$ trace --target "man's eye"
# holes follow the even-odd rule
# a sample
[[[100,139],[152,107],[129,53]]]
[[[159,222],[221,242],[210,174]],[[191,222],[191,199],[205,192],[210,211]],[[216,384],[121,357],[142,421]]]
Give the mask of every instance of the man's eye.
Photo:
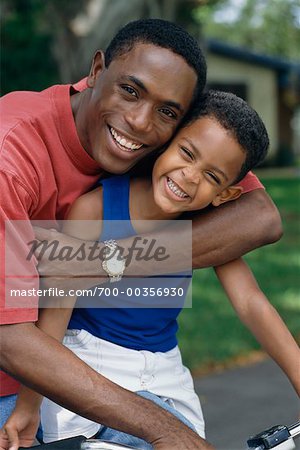
[[[177,119],[177,114],[173,111],[167,108],[160,108],[160,110],[158,110],[167,116],[173,119]]]
[[[220,185],[221,183],[220,179],[213,173],[211,172],[206,172],[209,177],[216,183]]]
[[[138,94],[136,90],[130,86],[128,85],[122,85],[121,88],[125,91],[132,96],[137,98],[138,96]]]
[[[181,152],[187,157],[192,160],[194,159],[194,156],[192,152],[191,151],[184,147],[180,147]]]

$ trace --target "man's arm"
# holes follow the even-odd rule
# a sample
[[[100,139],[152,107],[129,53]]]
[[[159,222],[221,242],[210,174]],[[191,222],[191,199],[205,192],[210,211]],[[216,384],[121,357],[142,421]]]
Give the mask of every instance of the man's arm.
[[[24,384],[65,407],[89,419],[137,436],[151,443],[155,449],[194,450],[212,450],[211,446],[174,417],[151,402],[136,395],[118,386],[97,373],[54,339],[48,336],[31,323],[4,325],[0,326],[1,352],[1,360],[2,368]]]
[[[28,447],[32,445],[34,441],[40,421],[40,408],[43,396],[24,385],[21,385],[14,410],[6,422],[3,426],[3,430],[0,431],[0,450],[6,449],[14,450],[20,447]],[[43,332],[56,339],[60,342],[64,336],[76,299],[77,298],[63,299],[62,303],[60,298],[55,299],[51,299],[50,308],[46,309],[40,310],[37,325]],[[7,447],[10,441],[11,446]]]
[[[136,237],[125,239],[117,242],[124,250],[125,256],[132,248],[132,257],[125,271],[125,276],[136,277],[180,272],[192,268],[199,268],[211,266],[217,266],[238,258],[248,252],[263,245],[277,241],[282,236],[281,220],[278,210],[266,192],[261,188],[242,195],[237,201],[227,203],[217,208],[197,213],[193,215],[191,231],[185,221],[171,221],[166,227],[142,236],[137,243]],[[93,259],[86,258],[84,262],[73,259],[68,262],[57,259],[49,262],[49,251],[46,251],[39,264],[39,271],[41,275],[49,278],[44,279],[45,287],[59,287],[63,289],[89,287],[107,281],[107,275],[101,267],[101,257]],[[37,239],[49,242],[59,242],[60,248],[67,246],[72,247],[75,255],[84,242],[54,231],[38,229],[35,230]],[[158,247],[166,249],[167,258],[163,259],[151,258],[136,259],[138,254],[137,247],[142,248],[145,254],[153,241],[152,255]],[[99,255],[103,254],[103,245],[98,243]],[[85,242],[85,248],[92,244]],[[146,236],[147,244],[142,243]]]
[[[243,194],[238,200],[230,202],[199,215],[193,219],[193,269],[220,265],[240,257],[248,252],[264,245],[273,243],[279,240],[282,235],[282,228],[280,215],[276,207],[271,199],[264,189],[256,189],[256,190]]]

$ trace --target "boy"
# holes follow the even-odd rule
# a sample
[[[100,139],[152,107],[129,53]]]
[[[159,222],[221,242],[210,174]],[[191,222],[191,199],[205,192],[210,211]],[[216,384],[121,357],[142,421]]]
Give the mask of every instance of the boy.
[[[232,94],[209,91],[186,118],[183,125],[165,152],[156,160],[151,179],[119,177],[101,181],[103,185],[75,200],[63,231],[77,238],[92,240],[124,237],[121,229],[120,236],[110,235],[105,220],[128,220],[133,222],[123,226],[130,235],[139,232],[137,220],[166,220],[178,218],[183,212],[201,209],[211,204],[215,206],[238,198],[243,191],[238,183],[250,169],[260,163],[265,156],[269,144],[266,130],[258,115],[243,101]],[[86,362],[116,383],[132,391],[148,391],[173,407],[186,418],[199,435],[204,437],[204,422],[199,401],[193,389],[193,384],[189,371],[183,367],[176,339],[176,320],[181,308],[124,308],[110,309],[105,307],[97,309],[75,309],[68,328],[82,330],[66,336],[65,344]],[[298,375],[299,348],[281,320],[257,286],[249,270],[241,259],[216,268],[217,274],[241,320],[245,323],[268,352],[284,370],[299,394],[300,386]],[[45,440],[49,441],[77,434],[84,434],[90,437],[99,431],[98,425],[74,415],[46,399],[42,408],[42,418]],[[59,340],[62,336],[71,311],[50,309],[43,312],[40,319],[40,326]],[[147,443],[128,435],[122,435],[104,427],[99,432],[100,437],[147,449],[152,447]],[[25,401],[29,393],[23,391],[18,402],[18,408],[10,420],[16,422],[27,413],[29,421],[36,413],[36,408]],[[115,192],[116,184],[119,188],[115,209],[107,205],[106,198],[110,191]],[[152,365],[152,369],[145,375],[151,378],[148,382],[142,377],[145,365]],[[92,220],[84,231],[77,221]]]

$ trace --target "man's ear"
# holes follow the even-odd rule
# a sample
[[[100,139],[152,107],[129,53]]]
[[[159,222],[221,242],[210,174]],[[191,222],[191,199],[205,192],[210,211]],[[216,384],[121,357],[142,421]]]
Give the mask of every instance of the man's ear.
[[[243,191],[242,187],[237,185],[233,185],[226,188],[222,191],[222,192],[218,194],[212,202],[213,206],[218,206],[229,201],[234,200],[235,200],[240,197]]]
[[[95,54],[93,60],[89,75],[88,74],[87,83],[88,87],[94,87],[96,80],[103,70],[104,70],[105,66],[105,59],[104,52],[100,50],[98,50]]]

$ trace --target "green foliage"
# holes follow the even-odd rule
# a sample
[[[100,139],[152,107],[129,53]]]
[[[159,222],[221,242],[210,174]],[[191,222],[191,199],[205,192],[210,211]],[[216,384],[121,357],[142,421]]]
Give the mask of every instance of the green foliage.
[[[57,75],[56,66],[52,57],[50,48],[51,42],[51,38],[50,33],[42,19],[42,13],[44,6],[42,0],[13,0],[3,5],[3,11],[1,22],[1,93],[4,94],[13,90],[40,90],[57,81]]]
[[[222,289],[212,269],[196,271],[193,281],[193,307],[182,312],[180,318],[180,324],[179,341],[185,363],[190,367],[194,368],[205,367],[215,362],[223,362],[236,356],[245,355],[254,350],[259,349],[259,345],[247,329],[241,324]],[[262,178],[263,183],[279,209],[283,220],[284,236],[278,243],[261,248],[247,255],[246,259],[254,273],[262,290],[279,312],[292,333],[296,336],[300,336],[300,280],[299,276],[300,264],[300,257],[299,253],[300,243],[299,225],[300,221],[300,205],[299,201],[300,187],[300,179],[295,177]]]
[[[299,60],[300,56],[300,7],[299,0],[244,0],[243,5],[239,8],[233,5],[232,0],[224,0],[213,5],[208,1],[206,5],[195,8],[193,13],[195,18],[202,27],[204,35],[217,38],[226,42],[252,49],[256,51],[287,58]]]

